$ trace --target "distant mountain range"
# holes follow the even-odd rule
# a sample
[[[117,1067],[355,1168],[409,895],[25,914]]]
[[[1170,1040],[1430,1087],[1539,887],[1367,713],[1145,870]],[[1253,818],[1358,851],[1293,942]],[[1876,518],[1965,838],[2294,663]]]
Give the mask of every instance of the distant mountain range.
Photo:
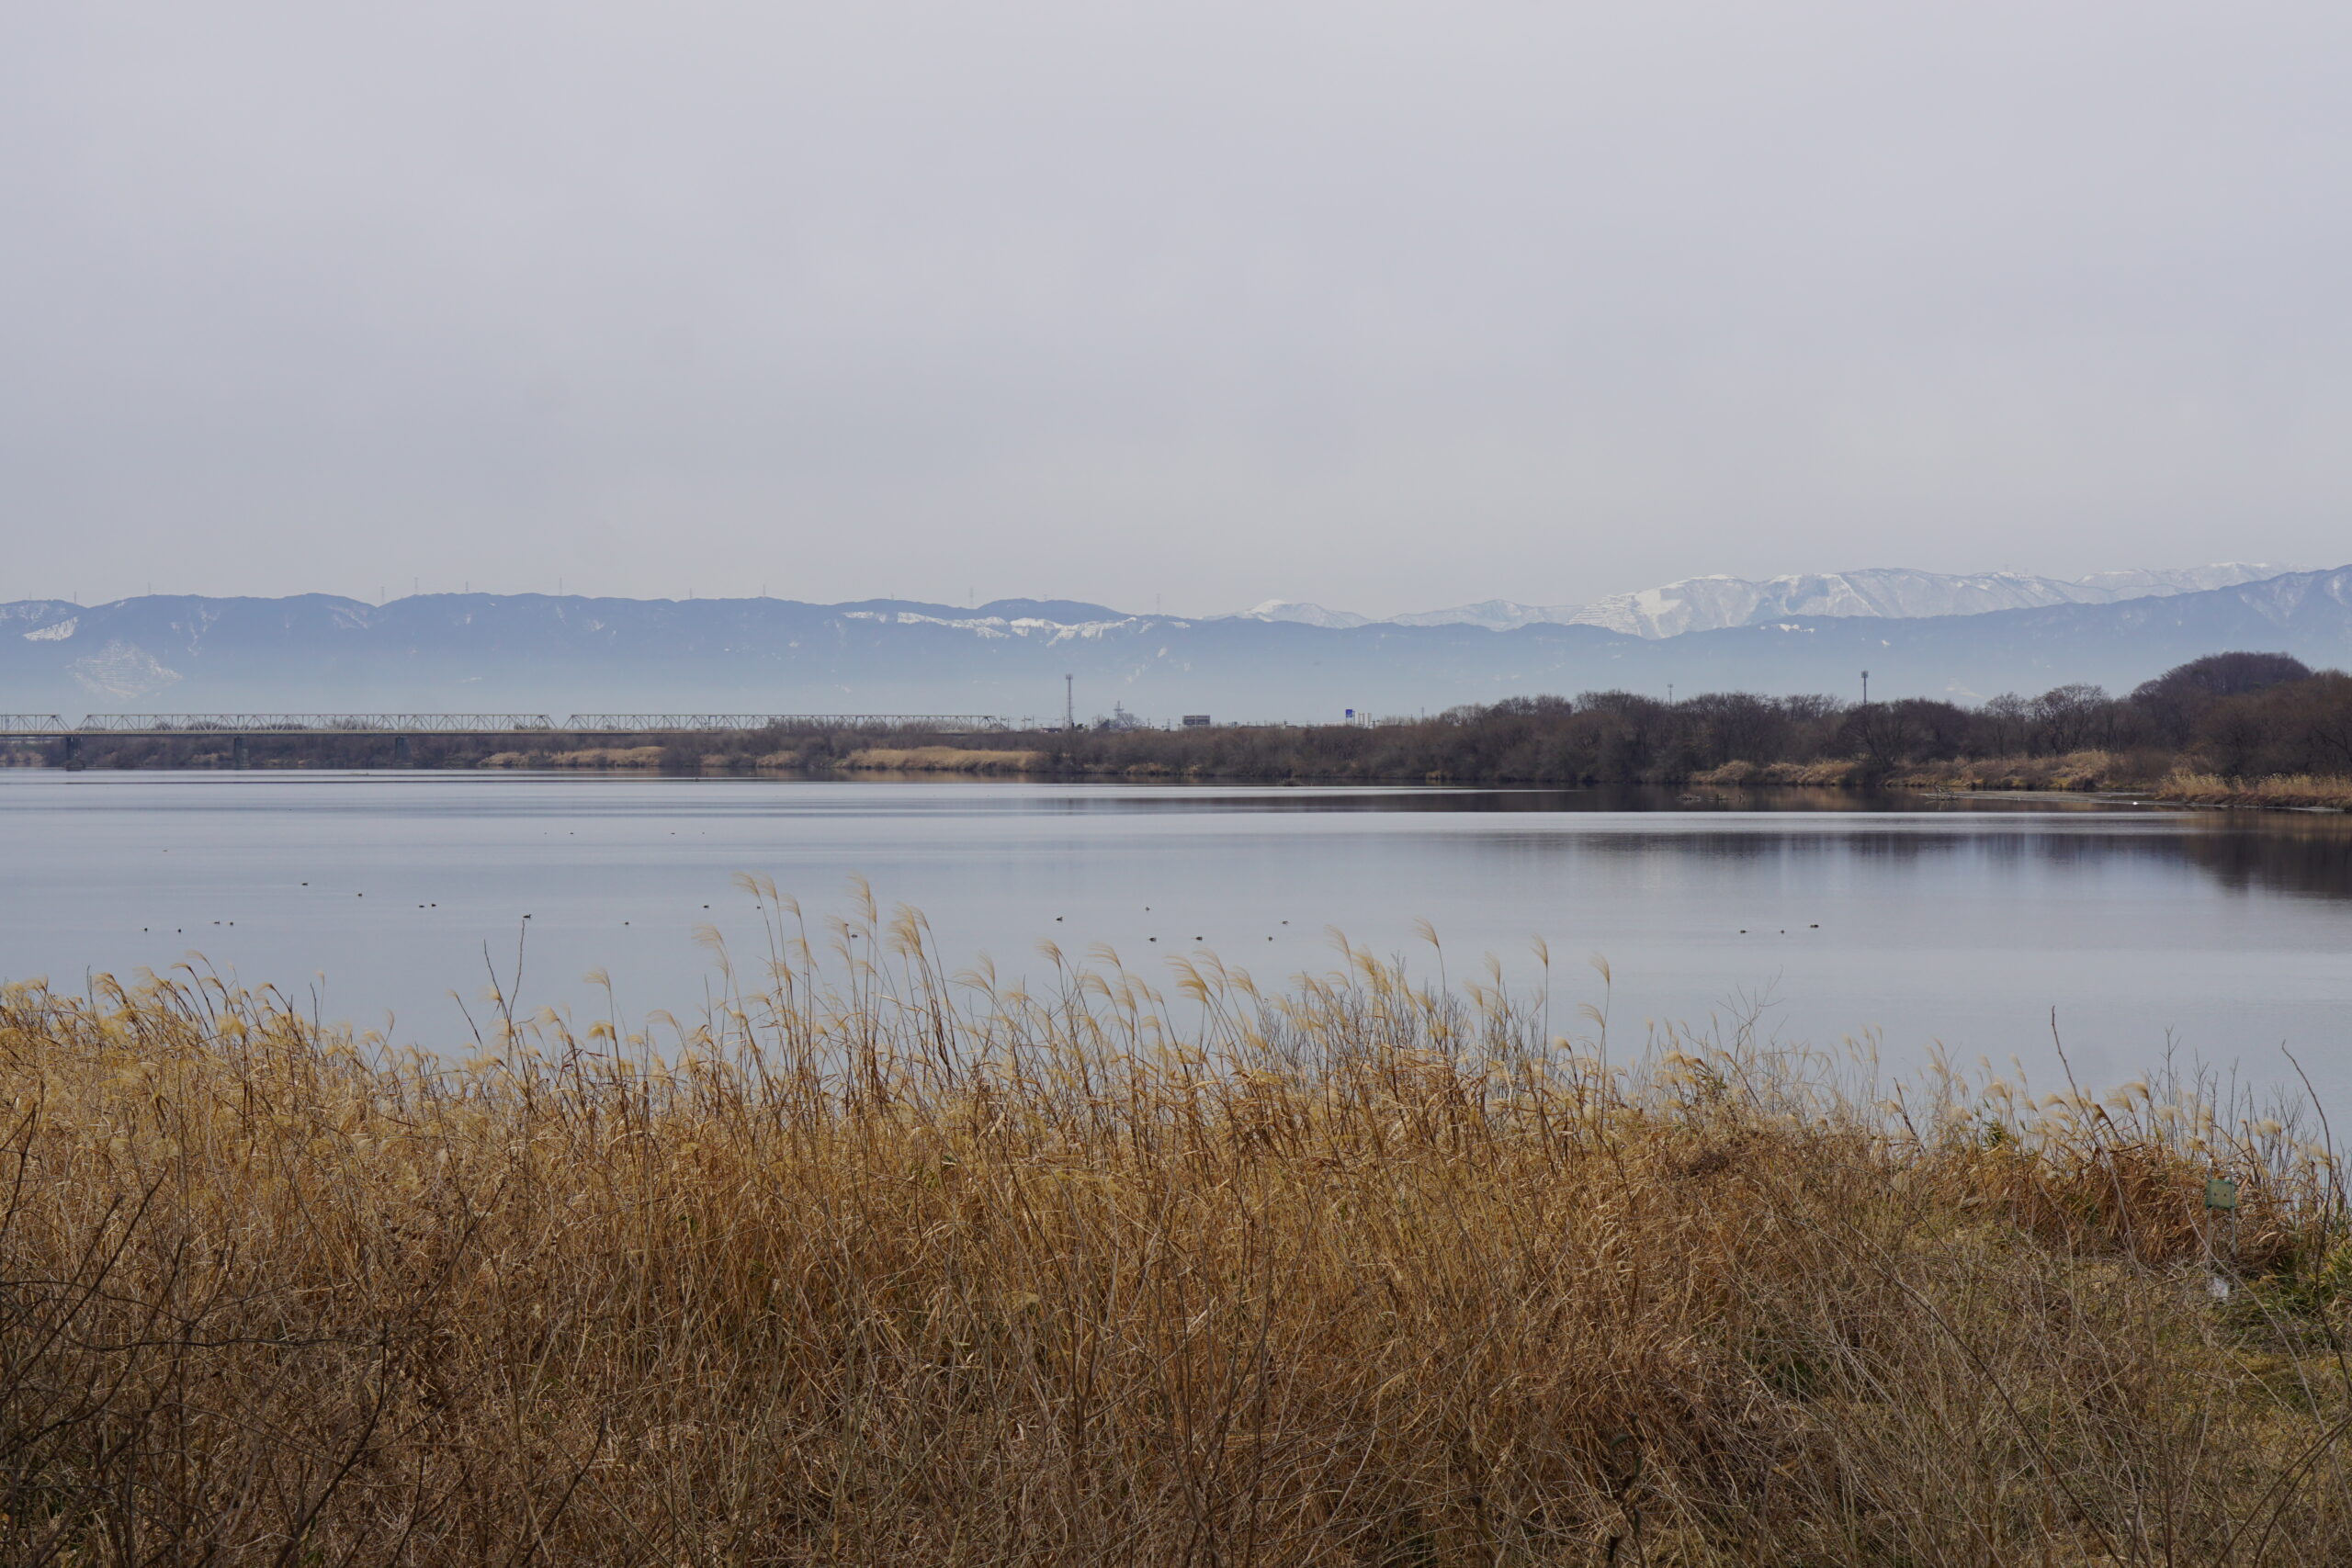
[[[1065,674],[1075,676],[1080,717],[1108,713],[1115,703],[1151,719],[1207,711],[1220,718],[1322,720],[1351,708],[1388,716],[1525,694],[1604,689],[1853,693],[1868,667],[1874,696],[1928,694],[1970,699],[2081,681],[2123,688],[2185,660],[2220,649],[2286,650],[2319,665],[2352,665],[2352,566],[2189,588],[2184,573],[2117,574],[2060,586],[2083,597],[1968,612],[1986,595],[2040,593],[2052,580],[1877,571],[1748,583],[1702,578],[1635,596],[1642,631],[1583,621],[1529,620],[1498,629],[1476,620],[1411,617],[1347,626],[1253,615],[1204,618],[1131,615],[1084,602],[1008,599],[972,609],[892,600],[826,605],[777,599],[657,601],[537,595],[419,595],[379,605],[324,594],[270,599],[146,595],[92,607],[45,600],[0,604],[0,707],[13,712],[225,711],[644,711],[976,713],[1059,719]]]
[[[2289,569],[2271,563],[2222,563],[2177,570],[2125,570],[2065,580],[2005,572],[1960,576],[1893,568],[1748,580],[1722,576],[1695,578],[1581,604],[1532,605],[1503,599],[1388,617],[1384,621],[1314,604],[1272,600],[1238,615],[1245,618],[1345,629],[1377,624],[1414,626],[1470,625],[1501,632],[1536,624],[1592,626],[1648,639],[1753,625],[1789,616],[1866,616],[1902,618],[1969,615],[2070,604],[2103,604],[2224,588],[2280,576]]]

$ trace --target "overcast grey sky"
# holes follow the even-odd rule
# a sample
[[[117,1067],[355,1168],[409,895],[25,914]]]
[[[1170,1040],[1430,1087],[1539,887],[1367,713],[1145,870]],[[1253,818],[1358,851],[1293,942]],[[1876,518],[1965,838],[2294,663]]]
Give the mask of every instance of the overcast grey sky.
[[[1199,614],[1279,595],[1382,614],[1495,596],[1564,603],[1687,575],[1895,565],[2053,573],[2245,558],[2330,566],[2352,559],[2352,6],[2035,1],[2028,5],[1086,3],[610,4],[607,0],[79,4],[0,6],[0,596],[440,588],[797,597],[1065,595]]]

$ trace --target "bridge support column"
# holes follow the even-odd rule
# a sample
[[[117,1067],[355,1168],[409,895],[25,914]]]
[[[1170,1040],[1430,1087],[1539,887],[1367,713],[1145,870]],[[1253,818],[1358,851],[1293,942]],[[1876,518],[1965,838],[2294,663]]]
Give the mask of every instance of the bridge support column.
[[[80,765],[76,759],[76,737],[69,734],[63,738],[63,758],[65,769],[75,770]]]
[[[241,734],[232,738],[232,762],[233,768],[242,769],[248,765],[248,739]]]
[[[394,760],[397,766],[413,766],[412,738],[406,734],[401,734],[394,737]]]

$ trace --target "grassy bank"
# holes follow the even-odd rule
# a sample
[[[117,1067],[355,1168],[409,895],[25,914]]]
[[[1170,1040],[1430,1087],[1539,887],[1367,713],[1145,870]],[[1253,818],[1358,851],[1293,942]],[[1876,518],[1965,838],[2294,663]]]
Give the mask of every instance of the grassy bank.
[[[870,771],[996,774],[1044,772],[1049,758],[1039,750],[960,747],[944,744],[920,747],[874,747],[856,750],[835,764],[845,771],[866,772]]]
[[[2161,781],[2151,794],[2157,798],[2190,804],[2256,807],[2261,808],[2352,811],[2352,777],[2298,774],[2249,779],[2222,777],[2217,774],[2178,772]]]
[[[1718,787],[1781,786],[1848,787],[1862,782],[1862,765],[1850,758],[1798,762],[1783,761],[1758,763],[1740,759],[1693,773],[1687,782],[1695,784]]]
[[[2306,773],[2232,778],[2179,765],[2168,753],[2089,750],[2052,757],[2022,756],[1914,765],[1886,778],[1892,787],[1920,789],[2130,793],[2146,799],[2185,804],[2286,809],[2352,810],[2352,777]]]
[[[1345,975],[1276,997],[1209,965],[1182,970],[1171,1001],[1104,953],[1031,994],[944,973],[912,916],[804,932],[791,906],[759,889],[776,923],[760,973],[705,1021],[640,1032],[493,1012],[469,1062],[392,1053],[214,983],[0,994],[0,1560],[82,1563],[2281,1563],[2352,1559],[2352,1482],[2335,1440],[2348,1413],[2333,1168],[2295,1127],[2219,1104],[2200,1085],[2132,1085],[2107,1102],[1943,1079],[1885,1100],[1815,1058],[1668,1037],[1613,1066],[1604,1035],[1554,1040],[1546,997],[1429,988],[1359,953]],[[2203,1207],[2215,1175],[2241,1183],[2234,1222]]]
[[[2126,753],[2092,750],[2053,757],[2013,757],[1917,765],[1884,780],[1891,787],[1934,790],[2046,791],[2078,793],[2129,793],[2145,799],[2192,805],[2333,811],[2352,810],[2352,777],[2306,773],[2234,778],[2177,766],[2164,753]]]
[[[1894,787],[1913,789],[2088,792],[2149,787],[2169,769],[2172,758],[2163,753],[2124,753],[2093,748],[2052,756],[2008,756],[1946,761],[1910,765],[1890,775],[1886,782]]]
[[[493,752],[481,759],[476,765],[487,769],[538,769],[651,772],[662,767],[665,749],[658,744],[632,747],[588,747],[554,750],[532,751],[512,750]]]

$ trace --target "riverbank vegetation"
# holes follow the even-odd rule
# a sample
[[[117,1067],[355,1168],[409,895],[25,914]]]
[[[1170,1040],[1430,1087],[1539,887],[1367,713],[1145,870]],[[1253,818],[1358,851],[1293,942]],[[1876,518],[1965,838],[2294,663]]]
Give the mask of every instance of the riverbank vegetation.
[[[1275,993],[1197,955],[1165,998],[1151,976],[1047,951],[1034,991],[949,973],[911,913],[807,928],[773,886],[756,885],[769,946],[700,1021],[520,1017],[494,989],[463,1060],[395,1049],[211,978],[0,991],[0,1557],[12,1563],[1683,1564],[2302,1563],[2352,1560],[2345,1203],[2323,1125],[2180,1070],[2098,1097],[2000,1077],[1882,1085],[1863,1061],[1781,1049],[1747,1032],[1611,1037],[1604,971],[1513,995],[1490,973],[1450,990],[1351,949],[1336,974]]]
[[[2318,776],[2307,774],[2282,774],[2234,779],[2218,774],[2178,772],[2165,778],[2151,793],[2154,798],[2188,804],[2245,807],[2276,809],[2352,811],[2352,776]]]
[[[967,745],[954,746],[942,744],[918,747],[872,747],[856,749],[832,765],[849,771],[980,773],[1022,773],[1037,772],[1050,765],[1049,756],[1041,750],[992,749]]]
[[[2284,654],[2226,653],[2189,661],[2119,697],[2095,686],[2067,684],[2031,697],[2006,694],[1975,705],[1919,696],[1852,704],[1824,696],[1710,693],[1672,700],[1622,691],[1510,699],[1430,716],[1337,726],[1247,725],[1165,729],[1104,721],[1074,729],[956,735],[910,726],[833,730],[812,727],[652,737],[633,747],[551,731],[519,748],[514,738],[418,736],[403,749],[389,735],[247,736],[241,750],[248,766],[551,767],[699,773],[905,771],[1144,780],[1518,784],[1672,784],[2134,792],[2149,797],[2221,804],[2352,805],[2352,674],[2311,669]],[[230,766],[239,750],[230,738],[217,735],[76,741],[88,765],[125,767]],[[62,762],[63,742],[19,743],[20,757]]]
[[[1767,697],[1737,693],[1703,694],[1673,702],[1625,691],[1510,700],[1429,717],[1362,726],[1152,731],[1098,730],[1035,739],[1069,770],[1112,775],[1525,784],[1676,783],[2077,790],[2152,787],[2179,770],[2246,780],[2278,774],[2352,776],[2352,675],[2310,669],[2285,655],[2222,654],[2187,663],[2119,697],[2095,686],[2065,685],[2030,698],[2006,694],[1974,705],[1915,696],[1856,705],[1822,696]]]

